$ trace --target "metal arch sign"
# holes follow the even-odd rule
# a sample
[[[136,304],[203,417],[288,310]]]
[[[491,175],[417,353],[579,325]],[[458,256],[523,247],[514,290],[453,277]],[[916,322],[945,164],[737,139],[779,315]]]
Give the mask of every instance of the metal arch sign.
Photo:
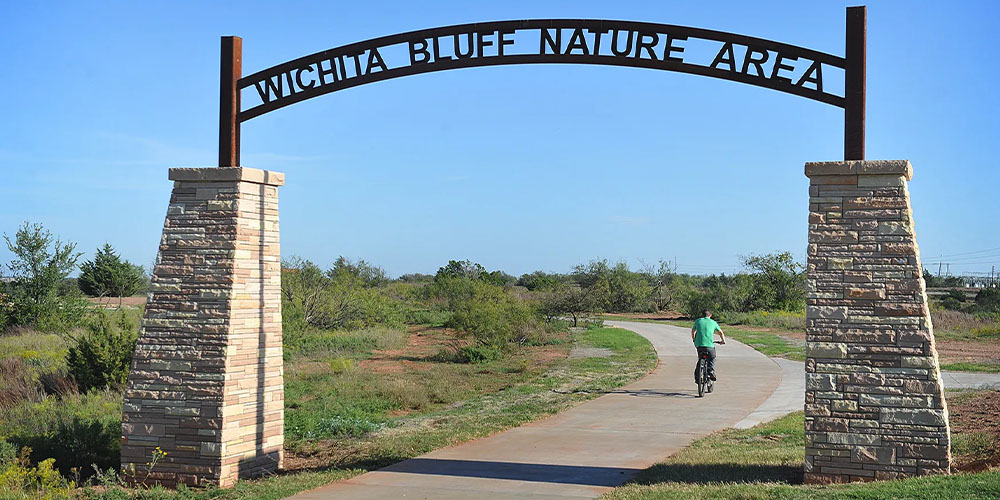
[[[845,160],[864,159],[865,7],[852,7],[847,10],[846,58],[784,43],[732,33],[683,26],[614,20],[556,19],[489,22],[447,26],[392,35],[341,46],[293,60],[241,77],[242,40],[237,37],[222,37],[220,128],[220,166],[239,166],[239,129],[242,122],[300,101],[363,84],[417,74],[463,68],[514,64],[561,63],[621,66],[663,70],[720,78],[789,93],[845,109]],[[823,86],[824,69],[844,69],[845,95],[836,95]],[[691,43],[713,43],[713,49],[696,58],[686,49]],[[240,108],[244,90],[257,101],[245,109]]]

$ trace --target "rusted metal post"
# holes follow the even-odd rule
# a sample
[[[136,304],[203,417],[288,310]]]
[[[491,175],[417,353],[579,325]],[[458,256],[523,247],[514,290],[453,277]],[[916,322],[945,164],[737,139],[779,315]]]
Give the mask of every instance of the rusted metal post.
[[[237,118],[240,108],[240,96],[237,84],[242,75],[242,38],[234,36],[223,36],[221,40],[220,107],[219,163],[219,167],[235,167],[240,166],[240,124]]]
[[[845,160],[865,160],[865,109],[866,69],[866,6],[861,6],[847,8],[846,27],[845,112]]]

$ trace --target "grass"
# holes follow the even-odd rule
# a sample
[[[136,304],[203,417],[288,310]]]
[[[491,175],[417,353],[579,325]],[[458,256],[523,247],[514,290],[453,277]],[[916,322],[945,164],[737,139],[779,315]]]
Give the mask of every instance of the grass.
[[[98,499],[211,499],[278,498],[410,458],[432,450],[485,436],[555,413],[633,381],[656,367],[656,355],[649,341],[630,331],[614,328],[596,328],[575,333],[571,341],[557,346],[529,347],[502,360],[480,364],[463,364],[438,361],[438,356],[404,356],[394,364],[407,367],[401,372],[374,372],[357,361],[348,369],[333,374],[328,356],[340,356],[359,361],[370,356],[359,350],[369,343],[339,341],[328,351],[295,355],[286,369],[286,451],[286,460],[296,471],[265,479],[238,482],[236,489],[222,490],[91,490],[87,497]],[[609,357],[570,358],[564,356],[572,344],[611,349]],[[531,353],[556,349],[563,354],[545,362],[531,358]],[[340,348],[345,342],[360,349],[354,352]],[[440,335],[443,342],[447,334],[435,330],[426,335]]]
[[[941,308],[932,308],[931,312],[936,338],[945,340],[984,341],[995,341],[1000,339],[1000,317],[996,314],[972,314],[960,311],[954,311]]]
[[[666,461],[642,472],[629,484],[615,489],[602,497],[606,500],[705,499],[891,499],[897,498],[938,500],[943,498],[992,499],[1000,497],[1000,469],[981,473],[923,477],[903,480],[828,486],[802,485],[802,463],[804,459],[804,415],[800,412],[745,430],[726,430],[698,440]],[[978,449],[985,445],[981,443],[971,445],[970,449]]]
[[[726,336],[748,345],[768,356],[785,358],[802,362],[806,359],[805,352],[805,346],[794,342],[773,332],[765,331],[751,330],[730,325],[722,325]],[[675,321],[666,321],[669,324],[691,329],[691,322]]]
[[[727,336],[751,346],[756,350],[768,356],[785,358],[798,361],[805,361],[805,347],[781,336],[773,332],[751,330],[729,325],[721,325]],[[639,318],[633,318],[617,316],[601,316],[605,321],[626,321],[665,324],[690,329],[692,325],[692,321],[670,320],[658,320]]]
[[[982,362],[957,362],[955,363],[944,363],[940,365],[941,370],[968,372],[995,373],[1000,373],[1000,363]]]

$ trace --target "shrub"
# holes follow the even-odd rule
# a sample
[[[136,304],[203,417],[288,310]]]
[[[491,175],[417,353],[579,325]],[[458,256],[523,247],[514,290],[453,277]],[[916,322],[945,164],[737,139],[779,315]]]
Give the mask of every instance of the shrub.
[[[482,281],[458,277],[441,278],[435,285],[440,292],[449,298],[448,307],[452,314],[446,325],[469,334],[478,344],[503,349],[510,343],[522,344],[535,338],[543,330],[532,306],[512,296],[502,287]]]
[[[963,302],[951,296],[947,296],[941,301],[941,305],[947,310],[958,311],[962,310],[964,306]]]
[[[975,307],[977,311],[982,312],[1000,313],[1000,288],[983,288],[977,295],[975,299]]]
[[[127,378],[138,335],[138,325],[126,314],[120,311],[112,314],[102,311],[97,313],[82,335],[76,337],[76,345],[70,348],[66,358],[69,369],[81,390],[85,392],[92,388],[102,388],[107,387],[118,388],[123,386]]]
[[[40,461],[36,466],[32,466],[28,454],[32,451],[25,447],[19,457],[13,460],[0,464],[0,490],[4,498],[35,498],[44,499],[69,498],[76,484],[67,480],[54,469],[55,460],[51,458]]]
[[[495,347],[486,345],[463,346],[459,351],[460,357],[462,361],[474,364],[482,364],[501,359],[504,353],[499,349]]]
[[[82,471],[90,471],[95,463],[103,469],[110,467],[117,468],[120,461],[121,418],[122,396],[119,392],[94,390],[87,394],[74,394],[59,398],[47,396],[36,402],[24,402],[16,407],[0,410],[0,434],[7,441],[19,448],[26,446],[31,448],[31,459],[36,462],[49,458],[54,458],[56,467],[65,474],[69,474],[74,467]]]
[[[46,331],[66,331],[81,318],[85,309],[85,300],[60,293],[61,285],[75,268],[80,253],[75,252],[75,243],[61,243],[39,224],[30,224],[26,222],[16,233],[13,240],[4,233],[4,238],[8,248],[16,258],[7,266],[13,279],[10,283],[3,283],[0,292],[3,296],[0,314],[0,321],[7,325],[26,325],[35,326]]]
[[[444,326],[451,317],[451,313],[448,311],[429,309],[411,309],[406,312],[406,323],[415,325]]]

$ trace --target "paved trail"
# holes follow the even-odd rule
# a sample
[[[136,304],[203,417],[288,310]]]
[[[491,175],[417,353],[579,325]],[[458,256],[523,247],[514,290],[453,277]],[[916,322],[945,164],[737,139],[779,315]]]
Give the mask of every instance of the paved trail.
[[[734,341],[718,348],[716,392],[697,399],[693,378],[695,356],[688,329],[659,324],[608,322],[637,332],[650,340],[658,353],[659,365],[651,374],[623,388],[553,416],[490,437],[439,450],[372,472],[296,495],[296,500],[343,499],[548,499],[593,498],[631,478],[637,472],[663,459],[704,435],[740,423],[774,393],[782,379],[783,367],[747,346]],[[778,409],[751,418],[766,418],[788,402],[771,405]],[[802,407],[802,393],[798,392],[798,410]]]

